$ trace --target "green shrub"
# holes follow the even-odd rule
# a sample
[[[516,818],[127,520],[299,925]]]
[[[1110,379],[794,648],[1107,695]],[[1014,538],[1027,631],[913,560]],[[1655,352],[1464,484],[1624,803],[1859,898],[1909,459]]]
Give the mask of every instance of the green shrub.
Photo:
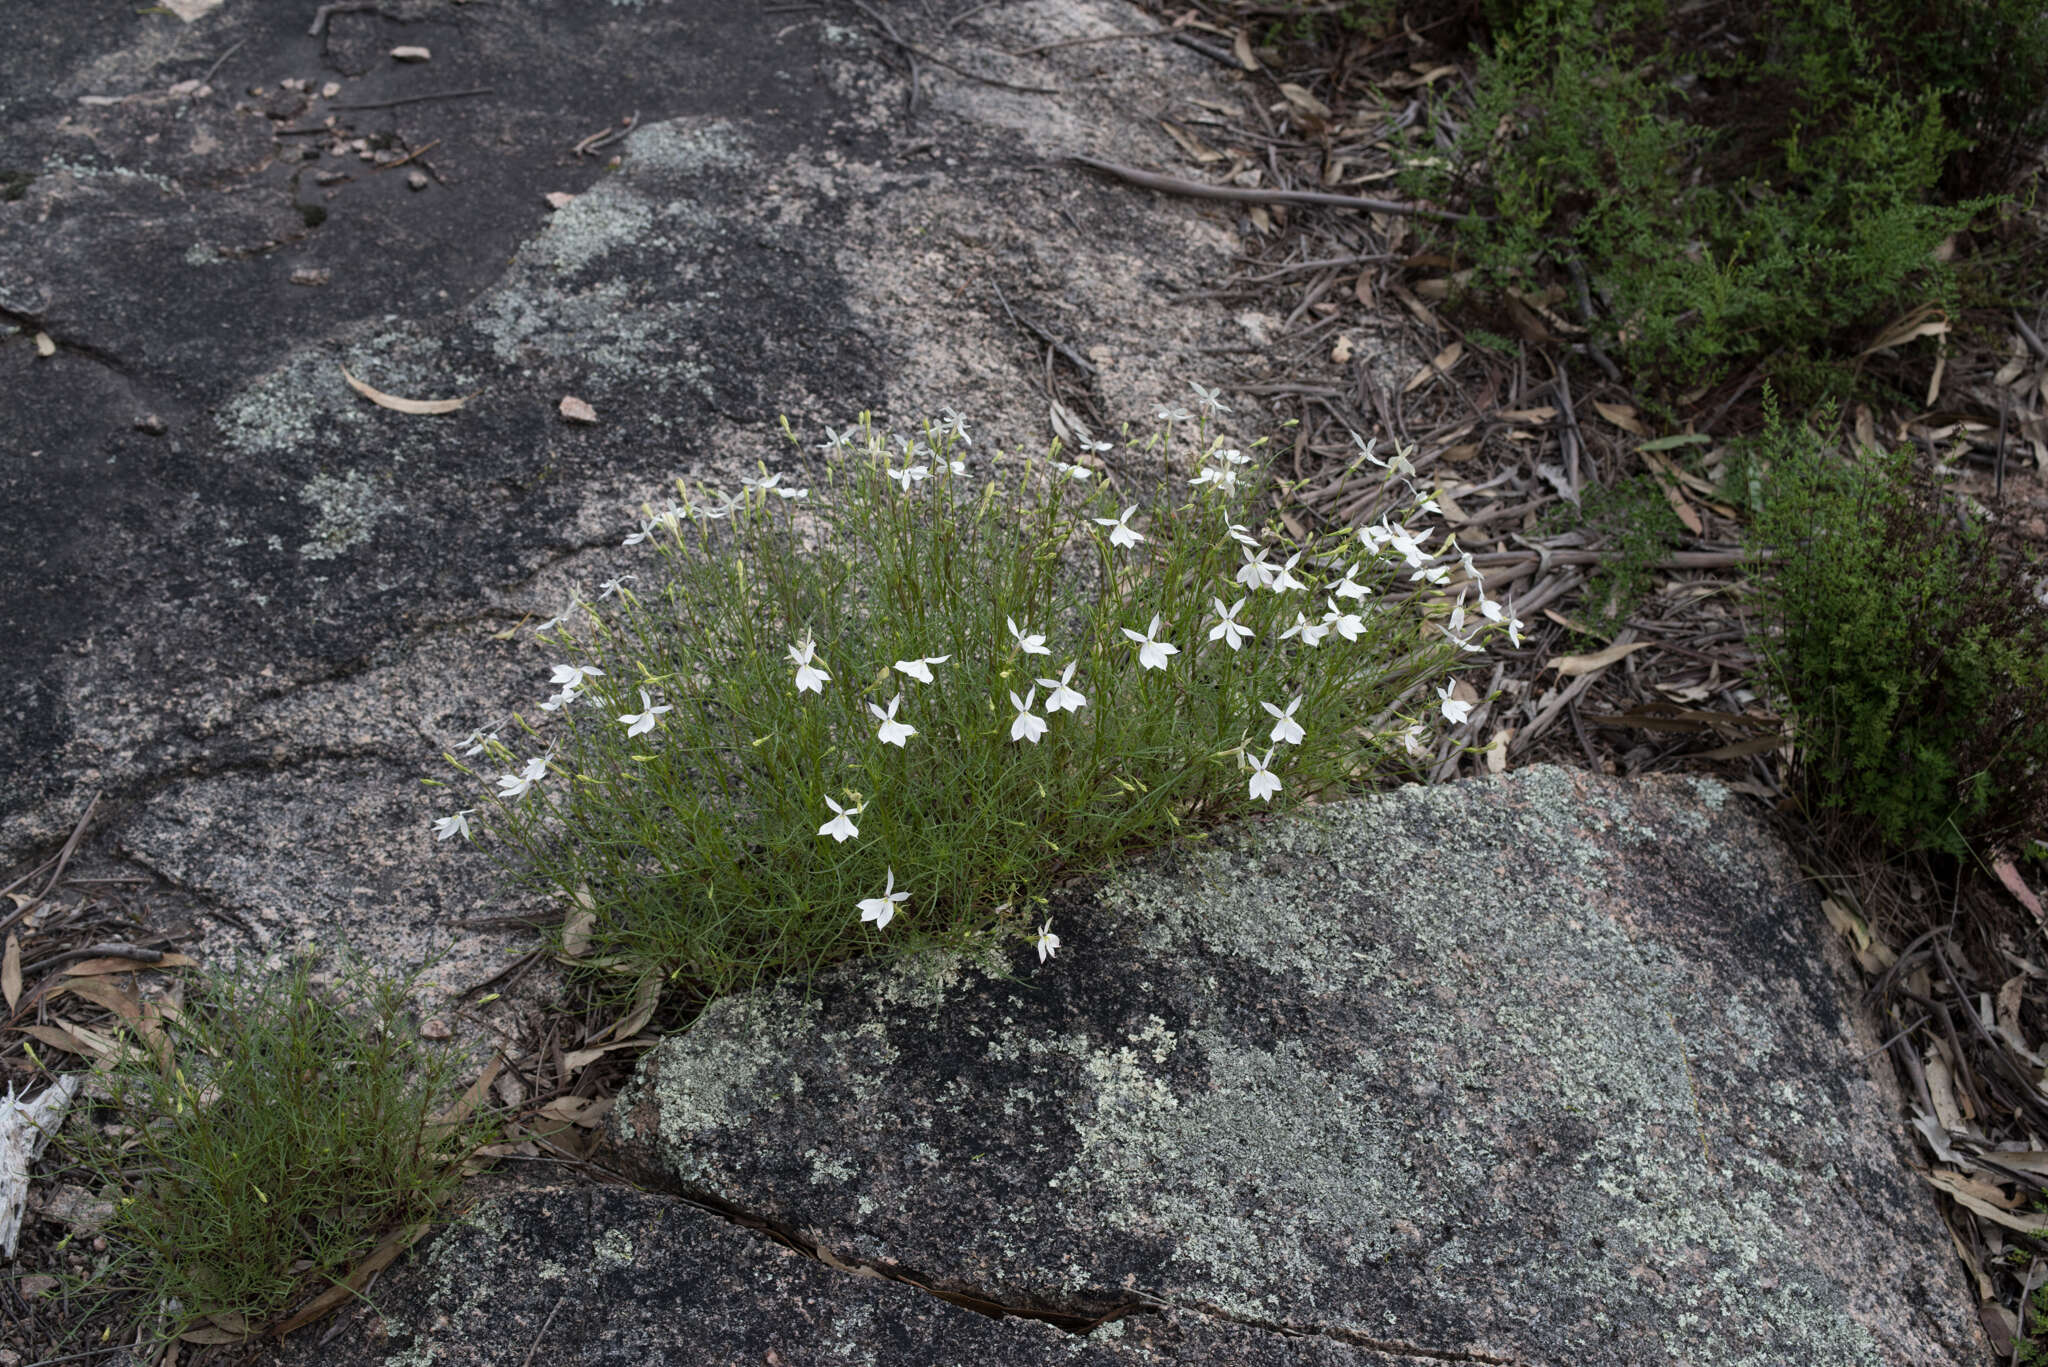
[[[1864,452],[1848,462],[1832,456],[1810,432],[1780,425],[1773,408],[1764,446],[1771,468],[1754,540],[1772,558],[1762,567],[1766,666],[1795,726],[1803,767],[1819,801],[1870,820],[1890,843],[1962,855],[1972,850],[2016,853],[2025,841],[2048,834],[2048,619],[2038,569],[2002,553],[1980,521],[1964,524],[1961,506],[1903,453]]]
[[[436,1125],[438,1110],[451,1100],[454,1058],[424,1047],[408,1016],[406,985],[351,968],[330,991],[320,988],[304,965],[280,975],[213,975],[189,983],[184,1006],[143,1033],[150,1047],[131,1050],[103,1076],[111,1128],[74,1123],[65,1135],[75,1157],[97,1175],[113,1204],[108,1265],[83,1289],[127,1306],[133,1318],[171,1337],[205,1322],[259,1331],[307,1292],[323,1290],[348,1274],[383,1234],[429,1217],[458,1181],[459,1164],[479,1139],[476,1124]]]
[[[1563,502],[1551,511],[1550,524],[1555,530],[1581,529],[1599,542],[1609,553],[1589,575],[1580,599],[1588,614],[1587,626],[1598,634],[1611,637],[1636,612],[1656,584],[1656,568],[1683,534],[1683,527],[1661,489],[1650,475],[1628,476],[1611,486],[1588,485],[1577,507]]]
[[[1391,527],[1296,542],[1252,523],[1257,465],[1208,441],[1183,412],[1127,454],[1124,480],[1201,467],[1194,489],[1175,474],[1150,498],[1110,492],[1081,465],[1000,457],[986,481],[969,472],[967,435],[957,419],[915,441],[861,427],[830,438],[818,498],[765,477],[733,497],[683,496],[636,532],[661,551],[652,583],[607,585],[604,600],[547,625],[541,636],[561,651],[552,715],[467,747],[509,770],[476,805],[493,847],[523,879],[584,906],[593,962],[632,973],[666,972],[705,994],[879,949],[969,944],[990,931],[1030,933],[1028,910],[1058,878],[1095,869],[1113,855],[1236,815],[1332,794],[1403,767],[1415,734],[1387,717],[1406,696],[1419,716],[1444,702],[1427,693],[1461,654],[1443,629],[1447,604],[1385,598],[1446,577],[1451,568]],[[1459,610],[1459,630],[1488,627],[1477,599]],[[1055,712],[1052,690],[1070,688],[1086,701]],[[1295,586],[1245,586],[1282,569]],[[1279,792],[1263,794],[1258,767],[1269,762]],[[1251,639],[1222,630],[1229,615]]]
[[[2048,97],[2048,30],[2032,0],[1929,7],[1905,0],[1740,0],[1680,5],[1664,0],[1533,0],[1486,6],[1494,38],[1479,62],[1476,104],[1457,131],[1452,165],[1419,164],[1407,174],[1410,190],[1437,198],[1468,190],[1473,206],[1493,218],[1458,230],[1483,284],[1531,288],[1544,268],[1582,266],[1595,307],[1594,336],[1644,374],[1686,388],[1763,358],[1779,379],[1827,386],[1835,380],[1813,365],[1912,302],[1954,302],[1955,276],[1934,249],[1995,201],[1953,193],[2002,184],[2016,153],[2039,138]]]

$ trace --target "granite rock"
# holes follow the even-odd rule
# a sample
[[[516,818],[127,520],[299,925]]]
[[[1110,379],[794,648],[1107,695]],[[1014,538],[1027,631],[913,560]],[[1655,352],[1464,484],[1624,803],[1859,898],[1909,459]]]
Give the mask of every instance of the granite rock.
[[[1707,1367],[1937,1367],[1984,1351],[1931,1198],[1907,1166],[1891,1096],[1866,1061],[1874,1043],[1847,1007],[1814,900],[1763,823],[1718,785],[1678,779],[1628,784],[1543,767],[1486,782],[1332,804],[1141,863],[1050,909],[1064,947],[1042,966],[1024,952],[854,968],[815,984],[728,998],[650,1054],[614,1116],[624,1164],[654,1183],[744,1211],[837,1258],[1014,1306],[1079,1316],[1150,1304],[1405,1355],[1479,1361]]]
[[[422,1252],[379,1282],[372,1306],[346,1312],[342,1323],[303,1331],[270,1359],[288,1367],[497,1367],[689,1367],[742,1364],[770,1367],[907,1367],[911,1364],[972,1364],[976,1367],[1137,1367],[1141,1364],[1211,1362],[1253,1367],[1416,1367],[1413,1361],[1330,1339],[1284,1335],[1175,1312],[1137,1314],[1103,1325],[1085,1338],[1031,1318],[996,1317],[959,1306],[900,1282],[840,1271],[676,1201],[615,1187],[566,1187],[523,1191],[487,1198],[430,1240]]]

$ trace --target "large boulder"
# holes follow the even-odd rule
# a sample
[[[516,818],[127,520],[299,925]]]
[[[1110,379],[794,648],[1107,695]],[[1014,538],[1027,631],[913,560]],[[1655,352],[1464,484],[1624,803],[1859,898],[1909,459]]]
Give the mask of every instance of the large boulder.
[[[986,1367],[1124,1367],[1177,1362],[1229,1363],[1234,1367],[1417,1367],[1413,1360],[1327,1339],[1286,1336],[1191,1314],[1148,1314],[1104,1325],[1086,1338],[1030,1318],[993,1318],[891,1280],[850,1275],[675,1201],[619,1188],[569,1186],[518,1191],[487,1197],[437,1237],[415,1262],[379,1283],[369,1304],[335,1324],[302,1331],[280,1355],[287,1367],[684,1367],[696,1364],[756,1367],[911,1367],[920,1363]]]
[[[1848,1007],[1812,897],[1763,823],[1717,785],[1676,779],[1634,784],[1539,768],[1492,783],[1400,791],[1222,835],[1207,846],[1150,860],[1050,909],[1065,947],[1042,967],[1026,953],[842,972],[824,982],[728,998],[651,1054],[615,1114],[624,1163],[652,1183],[737,1210],[836,1260],[1011,1307],[1083,1318],[1143,1306],[1401,1355],[1454,1361],[1851,1367],[1981,1361],[1982,1342],[1930,1196],[1908,1168],[1891,1097],[1867,1062],[1875,1043]]]

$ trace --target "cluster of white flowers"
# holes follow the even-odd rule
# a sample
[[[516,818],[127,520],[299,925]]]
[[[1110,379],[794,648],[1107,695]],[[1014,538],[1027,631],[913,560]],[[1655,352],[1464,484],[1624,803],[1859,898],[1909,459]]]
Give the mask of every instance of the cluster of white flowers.
[[[1448,592],[1454,569],[1462,571],[1455,602],[1438,626],[1461,651],[1478,651],[1477,636],[1489,627],[1501,627],[1518,649],[1523,625],[1511,608],[1487,596],[1480,568],[1452,535],[1432,550],[1434,531],[1411,529],[1407,518],[1440,511],[1434,499],[1417,493],[1399,526],[1388,516],[1357,531],[1362,557],[1317,555],[1314,567],[1304,568],[1305,550],[1295,548],[1285,558],[1244,525],[1229,524],[1227,535],[1239,552],[1234,603],[1214,595],[1205,639],[1236,654],[1261,634],[1240,616],[1258,593],[1307,595],[1311,604],[1272,636],[1317,650],[1331,635],[1350,644],[1365,639],[1373,589],[1362,579],[1406,569],[1409,584]],[[973,445],[963,416],[950,408],[919,437],[877,433],[866,424],[828,433],[818,449],[829,458],[860,448],[905,498],[938,471],[960,477],[967,467],[953,452]],[[1007,690],[1013,713],[1007,737],[1014,744],[1039,745],[1061,713],[1077,716],[1090,702],[1074,681],[1082,660],[1075,657],[1055,675],[1025,674],[1025,691]],[[641,521],[623,544],[643,544],[660,532],[678,533],[684,519],[723,520],[751,500],[804,500],[810,492],[763,470],[733,495],[713,494],[705,501],[672,499]],[[1248,739],[1233,751],[1247,768],[1249,799],[1269,802],[1285,785],[1272,766],[1288,745],[1301,747],[1309,734],[1295,717],[1305,697],[1298,691],[1284,703],[1256,700],[1272,723],[1264,756],[1253,754]],[[904,750],[919,736],[915,707],[900,686],[887,702],[864,700],[878,744]],[[1144,629],[1118,625],[1135,650],[1138,671],[1169,671],[1182,648],[1173,642],[1174,627],[1155,612]],[[1214,439],[1200,456],[1189,485],[1231,496],[1250,457]],[[835,678],[809,634],[787,646],[793,692],[823,697]],[[1150,539],[1133,521],[1140,507],[1133,502],[1114,517],[1089,518],[1114,551],[1135,551]],[[651,735],[674,708],[638,686],[639,709],[613,714],[629,739]],[[552,668],[556,692],[538,705],[548,713],[567,707],[603,668],[563,663]],[[830,814],[816,833],[840,843],[858,838],[866,801],[852,793],[846,806],[825,795]],[[912,894],[896,887],[891,866],[881,895],[857,902],[861,923],[885,929]],[[500,801],[520,799],[550,773],[547,753],[494,780]],[[951,654],[896,659],[892,670],[919,685],[934,687]],[[1054,655],[1046,634],[1005,618],[1016,658]],[[1382,461],[1373,442],[1359,442],[1362,457],[1394,480],[1416,475],[1407,450]],[[1453,726],[1468,722],[1475,704],[1456,698],[1449,683],[1435,689],[1441,716]],[[436,839],[471,838],[471,808],[433,820]],[[1413,721],[1391,735],[1417,760],[1430,755],[1426,727]],[[464,755],[509,755],[496,733],[478,730],[464,741]],[[567,607],[536,630],[556,631],[591,604],[574,594]],[[1215,390],[1192,386],[1205,417],[1230,413]],[[597,598],[631,600],[628,573],[602,582]],[[1048,920],[1033,939],[1042,963],[1060,947]],[[1059,478],[1086,482],[1095,470],[1052,459]],[[1179,406],[1163,405],[1155,415],[1166,424],[1190,422],[1195,416]],[[1316,590],[1302,575],[1321,578],[1325,610],[1311,618]],[[1078,446],[1098,456],[1112,447],[1082,434]],[[1477,619],[1468,626],[1467,601],[1475,591]]]

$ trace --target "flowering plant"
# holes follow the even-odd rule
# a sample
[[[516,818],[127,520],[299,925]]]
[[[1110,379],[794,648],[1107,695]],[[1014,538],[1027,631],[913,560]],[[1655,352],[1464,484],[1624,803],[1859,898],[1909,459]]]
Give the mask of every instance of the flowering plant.
[[[1269,519],[1259,465],[1179,409],[1163,410],[1159,430],[1126,441],[1119,470],[1089,441],[1080,466],[1049,458],[977,456],[959,414],[906,439],[861,423],[829,435],[807,487],[793,490],[765,472],[728,496],[686,487],[626,538],[663,563],[546,623],[553,708],[472,735],[449,759],[477,790],[442,835],[475,838],[521,876],[584,907],[595,962],[680,975],[708,994],[884,946],[966,945],[993,931],[1022,935],[1048,955],[1061,940],[1034,913],[1054,884],[1120,854],[1248,812],[1316,800],[1411,769],[1420,735],[1467,710],[1440,687],[1475,635],[1514,622],[1510,611],[1449,627],[1453,593],[1487,599],[1472,562],[1424,531],[1388,523],[1300,538]]]

